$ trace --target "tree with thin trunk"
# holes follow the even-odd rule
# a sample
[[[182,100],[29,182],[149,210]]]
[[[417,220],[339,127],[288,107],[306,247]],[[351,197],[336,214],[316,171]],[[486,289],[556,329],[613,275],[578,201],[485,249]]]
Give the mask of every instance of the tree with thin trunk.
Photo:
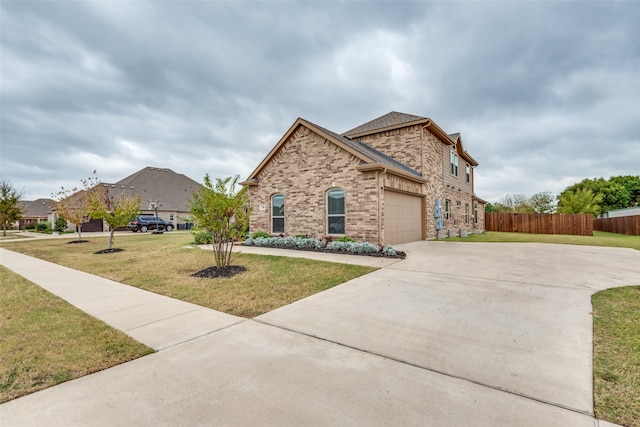
[[[22,192],[14,188],[8,180],[3,180],[0,184],[0,223],[2,224],[3,236],[6,237],[6,231],[9,226],[19,220],[22,214],[22,211],[19,202],[20,198],[23,196]]]
[[[112,249],[113,245],[114,233],[116,228],[125,226],[140,213],[141,201],[140,196],[136,196],[128,193],[119,191],[121,189],[115,189],[111,192],[109,187],[100,183],[89,192],[88,204],[91,217],[105,221],[108,225],[110,230],[108,249]]]
[[[82,241],[82,224],[90,220],[91,210],[89,204],[90,192],[94,190],[99,183],[95,170],[92,176],[81,181],[82,188],[75,187],[72,189],[66,189],[63,187],[51,197],[56,201],[56,214],[75,225],[78,235],[78,242]]]
[[[246,187],[236,192],[239,176],[229,177],[224,179],[216,178],[215,184],[207,174],[204,178],[204,185],[199,192],[194,192],[189,203],[190,213],[198,228],[205,230],[211,234],[213,239],[213,251],[217,268],[226,267],[230,265],[234,240],[242,237],[247,228],[249,213]]]

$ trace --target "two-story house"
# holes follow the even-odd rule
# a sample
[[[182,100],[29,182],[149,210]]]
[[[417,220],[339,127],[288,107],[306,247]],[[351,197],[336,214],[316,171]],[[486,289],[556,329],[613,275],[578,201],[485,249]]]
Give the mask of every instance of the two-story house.
[[[474,168],[479,164],[464,150],[460,134],[448,134],[429,118],[392,112],[339,135],[299,117],[242,185],[247,185],[251,207],[250,230],[289,235],[303,235],[319,238],[346,235],[357,240],[381,244],[392,244],[433,238],[449,232],[459,233],[462,228],[468,231],[484,230],[484,201],[474,196]]]

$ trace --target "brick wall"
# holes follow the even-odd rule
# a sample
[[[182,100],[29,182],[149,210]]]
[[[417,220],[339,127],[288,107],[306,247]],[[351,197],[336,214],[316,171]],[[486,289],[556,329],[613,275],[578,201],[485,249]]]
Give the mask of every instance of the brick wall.
[[[301,125],[283,145],[279,151],[257,176],[260,184],[248,187],[252,208],[250,227],[251,232],[260,230],[271,232],[271,196],[281,192],[285,197],[285,235],[306,235],[310,237],[321,238],[327,234],[326,205],[326,192],[333,188],[345,189],[346,235],[356,239],[376,243],[379,239],[378,215],[379,211],[378,200],[379,179],[377,171],[361,172],[356,169],[360,163],[359,159]]]

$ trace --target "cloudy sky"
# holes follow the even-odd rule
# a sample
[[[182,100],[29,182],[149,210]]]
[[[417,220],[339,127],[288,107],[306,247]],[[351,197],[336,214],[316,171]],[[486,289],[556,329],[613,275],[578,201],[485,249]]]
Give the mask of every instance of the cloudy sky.
[[[238,174],[244,180],[299,116],[339,133],[394,110],[429,117],[449,133],[461,132],[466,150],[481,164],[476,170],[476,195],[493,202],[508,193],[533,194],[542,191],[557,193],[581,179],[640,173],[640,1],[542,2],[369,2],[73,1],[1,1],[1,52],[1,175],[31,199],[50,196],[62,187],[76,186],[95,169],[105,182],[114,182],[147,166],[166,167],[200,181],[207,172],[215,178]]]

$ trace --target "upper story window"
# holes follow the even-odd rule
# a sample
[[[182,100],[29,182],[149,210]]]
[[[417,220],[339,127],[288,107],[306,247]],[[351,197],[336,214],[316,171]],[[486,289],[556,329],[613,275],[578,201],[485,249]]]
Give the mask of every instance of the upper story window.
[[[276,194],[272,196],[271,211],[272,233],[284,233],[285,218],[284,217],[284,206],[285,200],[284,195],[280,194]]]
[[[470,183],[471,172],[471,168],[469,164],[467,164],[466,167],[466,182],[469,183]]]
[[[345,234],[345,192],[341,189],[333,189],[327,192],[327,234]]]
[[[451,173],[453,175],[458,176],[458,155],[453,149],[450,153],[450,157]]]

